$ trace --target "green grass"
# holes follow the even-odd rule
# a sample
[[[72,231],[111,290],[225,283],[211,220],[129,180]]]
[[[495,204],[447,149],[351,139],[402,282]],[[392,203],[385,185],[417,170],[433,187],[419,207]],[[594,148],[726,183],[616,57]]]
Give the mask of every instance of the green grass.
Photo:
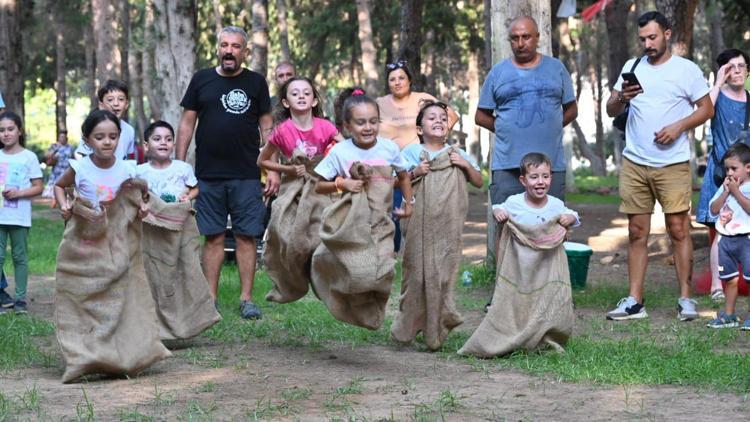
[[[21,367],[40,366],[50,367],[55,363],[55,357],[45,352],[40,348],[37,340],[50,336],[54,333],[54,327],[52,323],[30,315],[17,315],[10,313],[8,314],[0,315],[0,333],[2,333],[2,341],[0,341],[0,372],[7,372]]]
[[[51,275],[55,273],[57,251],[62,237],[64,226],[62,220],[50,220],[43,218],[34,218],[29,233],[28,241],[29,269],[29,274],[38,275]],[[13,272],[12,260],[10,252],[10,246],[8,246],[8,250],[5,255],[4,269],[5,273],[12,276]]]

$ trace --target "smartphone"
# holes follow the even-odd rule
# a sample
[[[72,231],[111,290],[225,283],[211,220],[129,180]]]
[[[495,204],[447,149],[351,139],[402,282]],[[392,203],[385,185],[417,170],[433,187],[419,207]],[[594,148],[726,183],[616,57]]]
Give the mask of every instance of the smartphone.
[[[624,81],[628,83],[628,85],[632,86],[634,85],[638,85],[642,88],[640,89],[643,90],[643,86],[641,85],[634,72],[626,72],[621,75]]]

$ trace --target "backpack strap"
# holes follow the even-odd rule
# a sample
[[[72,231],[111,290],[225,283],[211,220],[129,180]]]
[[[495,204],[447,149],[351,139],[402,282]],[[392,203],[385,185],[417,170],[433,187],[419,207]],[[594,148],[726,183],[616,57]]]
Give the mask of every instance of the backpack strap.
[[[748,130],[750,123],[750,93],[746,89],[745,91],[746,95],[746,99],[745,116],[743,130],[746,131]]]

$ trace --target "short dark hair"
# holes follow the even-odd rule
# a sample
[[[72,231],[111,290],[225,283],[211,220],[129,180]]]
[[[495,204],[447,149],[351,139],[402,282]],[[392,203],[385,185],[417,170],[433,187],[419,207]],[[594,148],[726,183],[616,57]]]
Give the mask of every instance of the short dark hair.
[[[443,109],[447,113],[448,109],[448,105],[444,102],[427,99],[425,100],[420,100],[419,106],[420,108],[418,114],[416,118],[416,127],[422,127],[422,122],[425,113],[428,108],[435,107]],[[422,135],[418,135],[420,143],[424,143]]]
[[[168,129],[171,133],[172,137],[176,135],[173,128],[167,121],[159,120],[152,123],[145,129],[144,134],[144,142],[148,142],[149,137],[151,136],[156,129],[160,127]]]
[[[97,109],[92,111],[86,118],[83,123],[81,127],[82,136],[87,139],[91,134],[96,126],[100,123],[107,120],[114,122],[119,133],[121,129],[120,126],[120,122],[116,115],[108,110]]]
[[[551,170],[552,165],[551,161],[545,154],[536,152],[532,152],[525,155],[522,159],[519,166],[520,170],[520,175],[525,176],[529,168],[533,167],[535,168],[543,164],[547,164]]]
[[[743,51],[739,49],[734,48],[730,48],[723,51],[717,56],[716,61],[719,67],[723,66],[728,63],[731,59],[742,56],[746,64],[750,64],[750,59],[747,54]]]
[[[736,142],[728,148],[724,156],[722,161],[728,158],[736,158],[744,165],[750,164],[750,147],[742,142]]]
[[[0,114],[0,120],[10,120],[14,123],[17,128],[19,132],[19,144],[25,148],[25,138],[22,121],[21,117],[17,114],[11,111],[5,111]],[[2,147],[0,144],[0,150]]]
[[[671,25],[668,19],[661,13],[657,11],[650,11],[643,14],[639,17],[637,22],[639,27],[643,27],[647,25],[650,21],[655,21],[661,28],[663,30],[671,29]]]
[[[125,82],[118,80],[107,80],[99,89],[97,92],[97,95],[100,102],[104,101],[104,96],[110,92],[119,91],[123,92],[129,101],[129,93],[127,85]]]

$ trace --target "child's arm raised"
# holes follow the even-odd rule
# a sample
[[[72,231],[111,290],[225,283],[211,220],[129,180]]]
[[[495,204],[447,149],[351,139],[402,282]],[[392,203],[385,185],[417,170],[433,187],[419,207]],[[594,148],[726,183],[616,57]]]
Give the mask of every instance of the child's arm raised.
[[[257,160],[257,164],[268,171],[274,171],[291,175],[295,175],[299,177],[303,176],[306,172],[305,165],[283,165],[278,162],[279,149],[273,144],[269,142],[263,148]]]
[[[745,213],[750,214],[750,200],[740,189],[740,183],[736,180],[728,176],[724,183],[725,191],[728,190],[731,195],[734,196],[737,201],[745,212]]]
[[[413,208],[412,203],[413,199],[413,195],[410,177],[407,171],[401,171],[397,173],[398,180],[398,184],[405,200],[402,203],[402,207],[393,211],[394,215],[399,218],[408,218],[412,214]]]
[[[482,187],[483,181],[481,173],[474,168],[472,164],[462,157],[460,153],[454,151],[450,153],[451,163],[455,166],[459,167],[464,171],[467,176],[468,181],[474,186],[478,188]]]
[[[721,209],[724,205],[730,193],[727,187],[727,182],[728,178],[725,178],[725,181],[723,185],[723,190],[721,194],[714,200],[710,204],[710,213],[712,216],[716,216],[720,213]]]
[[[72,214],[71,213],[71,208],[64,189],[75,184],[75,173],[72,168],[68,168],[56,182],[54,186],[54,193],[56,202],[59,204],[61,215],[64,220],[68,220]]]

